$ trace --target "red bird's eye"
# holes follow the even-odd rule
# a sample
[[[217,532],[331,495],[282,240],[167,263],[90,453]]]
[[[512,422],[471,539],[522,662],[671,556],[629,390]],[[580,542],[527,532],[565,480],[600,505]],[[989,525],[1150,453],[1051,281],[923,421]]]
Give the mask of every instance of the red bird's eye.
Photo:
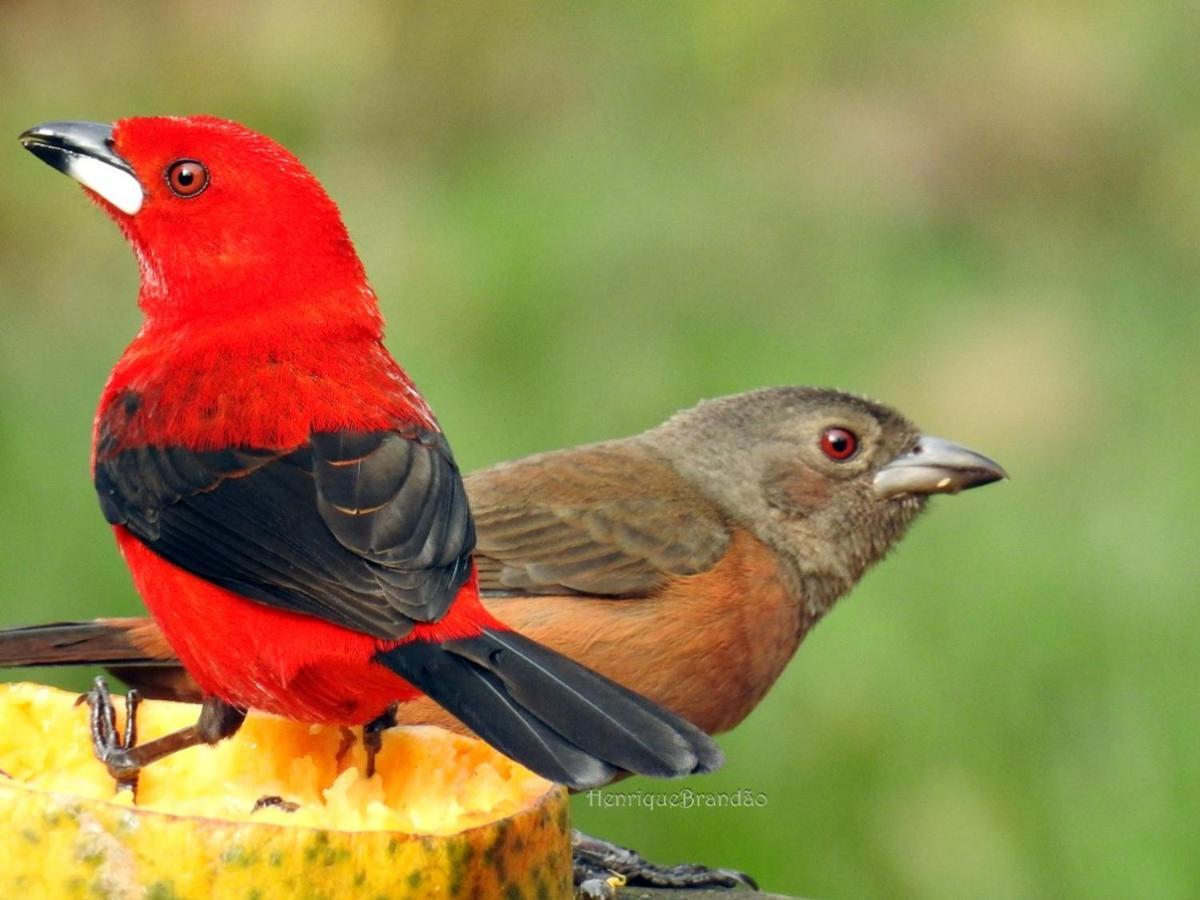
[[[820,444],[822,450],[826,456],[835,461],[846,461],[854,455],[858,447],[858,440],[855,434],[845,429],[837,427],[832,427],[825,430],[821,435]]]
[[[198,196],[208,186],[209,176],[205,167],[199,161],[191,159],[180,159],[170,164],[164,173],[168,186],[176,196],[189,199]]]

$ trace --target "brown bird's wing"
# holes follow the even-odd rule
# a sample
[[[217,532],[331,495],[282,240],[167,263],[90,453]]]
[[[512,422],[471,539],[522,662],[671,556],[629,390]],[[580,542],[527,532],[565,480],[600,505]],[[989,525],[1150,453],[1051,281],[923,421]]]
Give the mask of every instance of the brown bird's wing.
[[[544,454],[493,467],[467,476],[466,486],[478,533],[476,553],[481,589],[488,594],[584,594],[608,597],[647,596],[671,578],[705,572],[721,558],[730,543],[729,527],[717,509],[649,448],[633,439]]]

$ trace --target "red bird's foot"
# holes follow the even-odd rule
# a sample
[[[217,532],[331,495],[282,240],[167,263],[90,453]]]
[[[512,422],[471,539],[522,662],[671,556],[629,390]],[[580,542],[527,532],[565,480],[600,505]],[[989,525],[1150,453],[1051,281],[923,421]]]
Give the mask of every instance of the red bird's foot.
[[[126,718],[124,734],[117,733],[114,702],[103,677],[97,677],[92,690],[80,697],[76,703],[87,702],[90,708],[90,731],[95,757],[104,764],[119,789],[128,789],[136,793],[138,775],[141,769],[153,762],[178,751],[201,744],[213,744],[234,734],[245,719],[246,712],[213,697],[204,698],[197,724],[160,737],[138,746],[136,716],[140,698],[134,689],[126,694]]]
[[[615,896],[615,887],[626,884],[647,887],[688,888],[742,888],[757,889],[757,882],[746,874],[732,870],[710,868],[693,864],[681,864],[673,866],[660,866],[650,863],[635,851],[572,830],[574,881],[579,895],[590,900]]]
[[[341,738],[338,749],[335,754],[335,761],[340,767],[346,755],[352,748],[356,742],[357,738],[353,731],[347,727],[343,726],[340,728]]]
[[[118,790],[127,789],[136,794],[137,783],[140,766],[129,757],[128,751],[133,749],[137,741],[137,710],[140,700],[137,690],[129,690],[125,699],[126,715],[124,733],[119,733],[116,725],[115,704],[104,677],[96,677],[91,690],[78,698],[77,704],[86,702],[90,708],[89,725],[93,750],[97,759],[105,765],[110,776],[114,778]]]
[[[363,726],[363,742],[367,757],[366,768],[366,777],[371,778],[375,773],[375,765],[376,757],[382,747],[382,732],[398,724],[397,715],[397,704],[392,704],[386,711]]]

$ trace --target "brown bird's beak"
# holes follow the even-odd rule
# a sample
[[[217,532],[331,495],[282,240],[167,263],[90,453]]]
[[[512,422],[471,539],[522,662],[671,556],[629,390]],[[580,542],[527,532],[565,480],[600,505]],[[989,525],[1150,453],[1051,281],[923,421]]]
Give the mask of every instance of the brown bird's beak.
[[[923,436],[912,451],[896,458],[881,469],[874,477],[873,489],[877,498],[884,499],[904,494],[954,493],[994,482],[1008,477],[1004,469],[990,458],[945,439]]]
[[[19,140],[24,147],[44,162],[78,181],[127,215],[135,215],[143,205],[144,191],[131,165],[113,150],[113,127],[108,124],[84,121],[54,121],[30,128],[19,136]]]

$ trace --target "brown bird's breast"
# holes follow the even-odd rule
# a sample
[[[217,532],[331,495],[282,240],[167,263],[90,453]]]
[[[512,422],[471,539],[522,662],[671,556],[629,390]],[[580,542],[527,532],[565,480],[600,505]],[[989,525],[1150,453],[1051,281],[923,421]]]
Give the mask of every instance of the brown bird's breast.
[[[649,597],[610,599],[574,595],[497,598],[485,600],[488,610],[524,635],[543,643],[670,708],[711,734],[726,731],[738,724],[763,698],[793,655],[805,630],[800,603],[787,589],[778,557],[748,531],[734,530],[728,550],[714,566],[701,574],[675,578]],[[403,704],[399,716],[404,723],[436,723],[462,730],[462,726],[425,699]]]

